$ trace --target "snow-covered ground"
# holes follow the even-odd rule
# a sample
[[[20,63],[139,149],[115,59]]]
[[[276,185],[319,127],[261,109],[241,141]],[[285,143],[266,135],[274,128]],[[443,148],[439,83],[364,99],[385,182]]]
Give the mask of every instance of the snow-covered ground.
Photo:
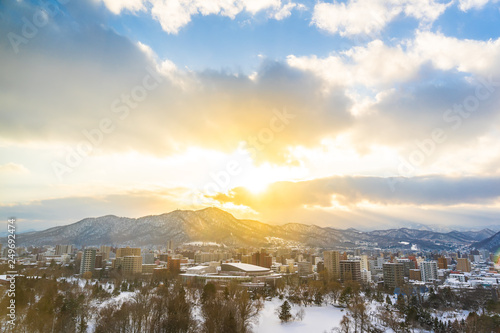
[[[302,321],[294,321],[287,323],[281,323],[275,311],[284,302],[275,297],[272,301],[265,301],[264,306],[259,315],[258,319],[259,319],[258,323],[253,326],[253,332],[258,333],[291,333],[308,332],[315,333],[330,332],[333,327],[338,327],[345,312],[338,308],[336,308],[331,305],[319,307],[316,306],[304,307],[305,315]],[[301,308],[290,303],[292,306],[291,313],[294,315]]]
[[[109,305],[114,305],[118,308],[125,302],[131,299],[136,293],[137,292],[120,292],[120,294],[116,296],[106,300],[102,302],[98,302],[94,301],[92,305],[96,307],[96,310],[100,310],[106,306]],[[87,333],[93,333],[95,329],[96,321],[96,320],[95,316],[92,316],[92,317],[87,324],[88,324],[87,331]]]
[[[96,302],[95,304],[98,309],[101,309],[111,304],[116,305],[117,309],[118,308],[125,302],[131,299],[138,292],[121,292],[120,294],[116,296],[99,303]]]
[[[253,323],[251,328],[254,333],[300,333],[305,332],[316,333],[331,332],[332,328],[339,327],[346,310],[329,305],[302,307],[295,305],[289,302],[291,306],[291,313],[294,317],[300,309],[304,309],[304,315],[301,321],[294,318],[291,322],[281,324],[276,310],[285,302],[277,297],[264,302],[264,306],[259,313],[257,320]],[[108,305],[112,305],[118,307],[124,302],[132,299],[137,292],[120,292],[118,295],[102,301],[93,300],[92,305],[97,311]],[[441,320],[450,321],[466,319],[469,312],[464,310],[435,313],[431,315],[437,317]],[[373,301],[370,303],[366,304],[368,313],[372,314],[377,312],[377,307],[382,304]],[[95,329],[95,315],[91,317],[88,323],[87,333],[93,333]],[[83,289],[87,281],[83,279],[73,278],[69,278],[67,282],[77,283]],[[195,306],[193,310],[194,317],[201,322],[202,320],[199,307]],[[398,300],[394,294],[390,296],[393,305]],[[103,287],[108,290],[109,284],[103,284]],[[386,329],[386,333],[393,333],[392,330]],[[96,281],[89,281],[92,286]],[[114,288],[111,284],[110,291]]]
[[[457,310],[453,311],[443,312],[439,312],[431,313],[432,317],[437,317],[439,320],[447,322],[453,322],[456,320],[460,321],[462,320],[466,320],[470,312],[471,311],[465,310]]]

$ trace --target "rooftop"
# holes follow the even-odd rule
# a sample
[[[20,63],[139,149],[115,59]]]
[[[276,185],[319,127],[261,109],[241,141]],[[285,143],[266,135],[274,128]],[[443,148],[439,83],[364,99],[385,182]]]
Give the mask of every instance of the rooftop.
[[[227,266],[231,266],[237,270],[249,272],[268,272],[271,270],[270,269],[263,267],[258,266],[250,264],[242,263],[224,263],[223,265]]]

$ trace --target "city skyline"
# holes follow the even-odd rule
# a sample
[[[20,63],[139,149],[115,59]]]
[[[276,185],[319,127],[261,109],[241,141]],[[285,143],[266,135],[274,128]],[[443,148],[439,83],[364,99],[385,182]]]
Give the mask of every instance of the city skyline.
[[[0,59],[0,179],[2,186],[0,210],[6,218],[16,216],[20,231],[73,223],[84,218],[109,215],[136,217],[215,206],[241,217],[277,224],[295,222],[342,228],[374,229],[417,225],[478,229],[500,223],[500,134],[498,123],[500,112],[500,8],[497,0],[422,1],[412,0],[284,1],[277,0],[187,1],[146,0],[30,1],[7,1],[0,3]]]

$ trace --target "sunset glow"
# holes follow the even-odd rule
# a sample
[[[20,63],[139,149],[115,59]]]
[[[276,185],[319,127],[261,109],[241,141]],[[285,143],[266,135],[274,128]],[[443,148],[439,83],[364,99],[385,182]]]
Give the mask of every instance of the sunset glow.
[[[470,225],[487,226],[498,222],[500,210],[500,112],[500,49],[499,10],[497,1],[347,1],[343,2],[239,1],[179,1],[176,7],[167,1],[133,0],[129,1],[95,0],[61,3],[50,1],[50,7],[40,9],[35,1],[2,1],[1,39],[0,98],[0,178],[2,186],[0,210],[7,216],[17,215],[22,229],[37,229],[73,222],[85,217],[113,214],[137,217],[180,209],[196,209],[208,206],[223,207],[243,218],[253,218],[272,223],[297,222],[344,227],[377,228],[382,220],[386,226],[397,226],[403,220],[417,224]],[[27,38],[24,16],[37,29]]]

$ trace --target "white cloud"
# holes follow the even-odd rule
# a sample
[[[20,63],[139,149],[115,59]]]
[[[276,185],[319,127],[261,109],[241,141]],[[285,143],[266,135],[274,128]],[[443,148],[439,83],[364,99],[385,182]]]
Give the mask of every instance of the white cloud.
[[[289,3],[285,5],[275,12],[272,16],[274,19],[279,20],[285,19],[291,15],[291,10],[297,6],[295,3],[293,3],[289,2]]]
[[[313,14],[312,23],[321,29],[333,34],[338,33],[343,36],[347,35],[368,34],[380,31],[390,21],[399,13],[398,11],[390,10],[379,1],[349,1],[347,4],[343,3],[325,3],[321,2],[315,5]]]
[[[273,110],[285,110],[295,118],[309,121],[290,121],[284,116],[288,126],[286,131],[281,131],[255,158],[259,163],[268,159],[277,163],[288,163],[288,146],[296,145],[313,146],[326,135],[333,135],[350,122],[350,115],[347,110],[350,100],[341,91],[332,93],[327,99],[316,95],[323,82],[309,73],[302,73],[282,63],[264,60],[253,81],[244,75],[237,76],[217,71],[193,72],[177,68],[169,59],[155,60],[156,56],[147,45],[134,43],[106,29],[99,29],[89,36],[88,41],[103,41],[96,45],[76,43],[69,54],[57,52],[63,40],[69,40],[73,35],[59,37],[52,34],[38,36],[40,44],[28,43],[25,52],[13,57],[11,50],[0,48],[0,57],[4,65],[0,67],[0,78],[5,78],[12,89],[0,91],[0,97],[5,104],[0,113],[0,117],[11,119],[10,114],[16,113],[16,120],[0,123],[1,139],[20,142],[33,141],[67,142],[70,150],[87,137],[82,132],[95,129],[104,117],[113,119],[114,130],[93,148],[92,154],[145,149],[152,154],[165,156],[194,146],[227,152],[236,150],[245,140],[249,142],[247,147],[251,148],[251,141],[274,117]],[[145,80],[156,81],[151,75],[151,68],[168,77],[143,97],[132,97],[144,84]],[[67,154],[63,151],[55,160],[64,161]],[[44,56],[38,45],[43,45],[46,53],[58,56]],[[53,100],[54,91],[58,93],[58,98]],[[107,51],[103,56],[104,40]],[[313,109],[315,117],[309,116]],[[68,76],[76,79],[68,81]]]
[[[415,55],[406,53],[404,49],[401,45],[394,47],[389,47],[379,40],[375,40],[364,47],[355,47],[343,53],[332,55],[326,58],[320,59],[315,56],[307,57],[301,57],[289,56],[287,60],[290,66],[304,70],[308,70],[323,78],[330,86],[352,86],[360,84],[364,86],[375,87],[390,87],[396,82],[405,81],[416,75],[421,61]]]
[[[445,4],[435,0],[407,0],[403,2],[403,10],[406,16],[415,18],[420,21],[424,24],[431,23],[440,17],[444,12],[453,2],[453,0]]]
[[[419,65],[417,57],[406,52],[402,45],[393,47],[389,47],[379,40],[377,40],[368,44],[366,48],[357,47],[346,53],[354,62],[358,64],[355,76],[358,82],[368,86],[372,86],[380,84],[385,85],[391,85],[395,82],[401,81],[405,81],[412,77],[416,74]]]
[[[148,58],[149,59],[153,61],[157,61],[157,57],[158,58],[156,54],[149,45],[147,45],[141,42],[137,42],[137,45],[139,48]]]
[[[449,4],[445,4],[439,3],[434,0],[350,0],[346,3],[339,3],[335,2],[331,3],[320,2],[315,5],[313,14],[312,23],[321,29],[333,34],[338,33],[343,36],[349,36],[363,34],[369,35],[378,33],[390,22],[403,12],[408,17],[413,17],[424,24],[432,23],[435,20],[443,13]]]
[[[354,79],[352,74],[345,65],[341,57],[336,55],[323,58],[318,58],[316,55],[310,56],[297,57],[293,55],[287,56],[287,62],[289,66],[305,71],[310,71],[323,79],[331,86],[338,86],[351,85]]]
[[[145,8],[145,4],[146,0],[102,0],[102,1],[105,5],[112,13],[116,14],[120,14],[123,10],[127,10],[131,12],[135,12],[144,10]]]
[[[296,7],[297,9],[297,10],[301,11],[305,11],[309,9],[307,6],[301,3],[298,3]]]
[[[279,9],[281,6],[281,1],[279,0],[243,0],[241,1],[244,5],[246,10],[250,13],[255,14],[260,11],[265,10],[272,8],[275,9]]]
[[[352,101],[349,111],[356,119],[355,123],[350,129],[356,149],[362,152],[374,144],[398,148],[405,157],[415,149],[414,140],[427,137],[436,128],[447,128],[448,141],[439,147],[440,153],[427,160],[428,164],[433,164],[437,156],[450,147],[463,149],[464,145],[491,127],[484,124],[493,124],[498,120],[497,92],[489,99],[481,102],[479,107],[481,111],[463,121],[456,118],[452,129],[450,119],[444,119],[444,114],[462,102],[468,96],[474,96],[479,86],[483,84],[490,90],[497,88],[500,76],[500,39],[487,41],[469,40],[461,40],[438,33],[419,31],[412,40],[405,40],[394,46],[388,45],[377,39],[363,47],[354,47],[348,51],[334,53],[321,59],[316,56],[288,56],[287,61],[288,65],[299,70],[312,73],[323,80],[323,92],[343,90]],[[455,127],[458,123],[459,130]]]
[[[307,56],[297,57],[293,55],[288,56],[287,61],[291,67],[312,72],[323,79],[330,86],[348,86],[361,85],[372,88],[387,89],[399,82],[405,82],[416,77],[423,63],[430,63],[437,69],[446,71],[451,70],[485,76],[500,70],[497,59],[500,59],[500,39],[487,41],[467,40],[460,40],[453,37],[447,37],[440,33],[425,32],[419,31],[413,40],[406,40],[395,46],[388,46],[378,39],[363,47],[354,47],[347,51],[340,53],[336,53],[324,58],[319,58],[315,56]]]
[[[477,10],[483,8],[486,4],[490,2],[495,3],[499,1],[497,0],[459,0],[459,9],[465,12],[471,9],[475,9]]]
[[[498,60],[500,57],[500,38],[496,40],[483,41],[473,40],[462,40],[452,37],[447,37],[440,33],[422,32],[418,32],[413,47],[413,52],[417,53],[421,59],[431,61],[436,68],[443,70],[447,70],[456,69],[462,72],[466,72],[483,75],[490,75],[491,71],[500,69],[498,65]]]
[[[220,15],[234,19],[236,15],[244,11],[254,15],[262,11],[267,11],[269,17],[277,20],[281,20],[291,15],[291,10],[298,5],[290,1],[283,4],[281,0],[101,0],[111,12],[117,15],[126,10],[132,12],[136,12],[150,9],[151,16],[161,24],[163,30],[171,34],[177,34],[181,28],[185,26],[190,22],[193,15]],[[301,5],[299,9],[304,8]]]
[[[353,206],[360,203],[367,202],[380,205],[408,205],[451,206],[463,204],[497,204],[500,197],[500,180],[499,176],[485,177],[463,177],[459,178],[429,175],[409,178],[401,178],[396,191],[390,188],[387,178],[381,177],[335,176],[296,182],[281,181],[272,183],[265,192],[257,195],[250,192],[245,188],[234,188],[227,194],[219,194],[213,197],[220,202],[230,202],[237,205],[245,205],[257,211],[262,211],[278,209],[292,209],[306,205],[320,207],[332,207],[332,195],[337,202],[344,206]],[[283,193],[288,193],[285,200]]]
[[[183,6],[182,2],[176,0],[172,1],[156,0],[152,2],[151,16],[161,24],[163,30],[169,33],[177,34],[181,27],[185,26],[190,22],[192,14],[196,13],[196,8],[191,8],[188,6]]]
[[[207,170],[222,170],[217,163],[210,169],[214,154],[230,153],[264,131],[274,116],[274,110],[288,110],[294,117],[254,159],[271,163],[289,163],[291,150],[304,149],[302,156],[291,155],[293,162],[323,165],[325,172],[379,174],[392,167],[391,174],[398,174],[398,157],[414,149],[416,140],[422,142],[436,126],[449,126],[442,120],[443,112],[472,93],[475,86],[463,78],[471,74],[497,74],[494,82],[500,81],[500,39],[487,41],[461,40],[437,33],[419,32],[412,39],[389,45],[379,40],[322,58],[289,56],[287,65],[260,57],[263,65],[250,76],[215,71],[191,72],[180,69],[168,59],[159,59],[150,47],[140,43],[134,44],[103,25],[96,25],[95,29],[43,31],[16,56],[8,48],[0,47],[0,82],[9,88],[0,91],[3,107],[0,112],[1,141],[46,145],[54,144],[55,149],[23,149],[24,160],[13,154],[22,153],[9,148],[4,154],[16,162],[0,165],[0,175],[8,190],[0,202],[17,201],[44,196],[62,197],[86,191],[102,192],[111,187],[136,188],[141,184],[156,184],[164,179],[169,182],[203,184],[211,180]],[[483,137],[485,132],[499,122],[498,94],[486,102],[481,101],[480,111],[470,116],[456,132],[448,131],[448,142],[436,148],[437,154],[416,172],[441,174],[456,171],[475,174],[485,172],[498,176],[498,136]],[[116,129],[103,137],[92,153],[77,167],[57,194],[52,185],[55,178],[49,165],[53,161],[65,162],[66,156],[89,138],[83,133],[97,129],[102,118],[111,118]],[[172,1],[170,11],[175,23],[167,23],[172,31],[178,31],[195,15],[222,15],[233,17],[243,11],[250,13],[242,1]],[[124,120],[111,105],[118,99],[122,110],[129,95],[151,75],[149,69],[154,67],[167,78],[136,106],[125,107],[131,114]],[[290,3],[280,2],[280,10],[271,1],[255,6],[264,17],[282,18],[290,10],[299,10]],[[143,201],[126,202],[123,207],[142,207],[144,214],[167,210],[160,199],[156,206],[140,205],[153,202],[147,198]],[[435,18],[424,9],[412,7],[406,1],[405,15]],[[186,151],[190,147],[199,147],[208,154],[192,154],[193,160],[171,157]],[[340,148],[326,150],[330,159],[323,158],[324,142],[329,139]],[[183,82],[196,82],[192,89],[178,89]],[[314,170],[303,177],[315,179],[320,172]],[[324,85],[329,87],[329,94],[318,93]],[[59,202],[52,207],[68,207],[72,206]],[[348,136],[349,141],[338,140],[340,134]],[[89,207],[88,202],[80,201],[78,207]],[[182,169],[182,177],[169,177]],[[33,206],[34,218],[41,210]],[[62,52],[60,45],[72,45]],[[359,153],[365,146],[370,148],[366,153]],[[371,161],[384,162],[382,168]],[[205,172],[193,172],[195,166]]]
[[[172,84],[184,90],[186,90],[191,82],[189,82],[194,80],[189,80],[188,75],[186,72],[179,70],[175,63],[168,59],[160,59],[157,54],[153,51],[151,47],[147,45],[140,42],[136,42],[138,47],[146,56],[152,64],[155,64],[156,70],[162,75],[170,80]]]

